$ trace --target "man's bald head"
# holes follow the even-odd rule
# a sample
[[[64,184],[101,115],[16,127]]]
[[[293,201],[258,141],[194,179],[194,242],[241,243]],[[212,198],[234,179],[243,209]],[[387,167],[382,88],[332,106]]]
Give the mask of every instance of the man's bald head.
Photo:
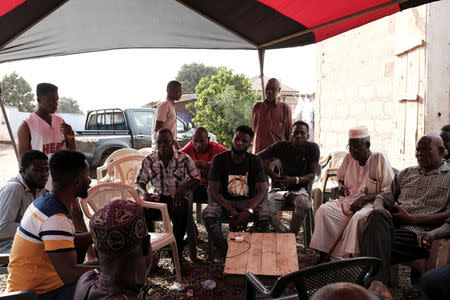
[[[346,300],[350,299],[367,300],[374,300],[379,299],[375,295],[371,293],[366,289],[358,285],[352,283],[344,282],[335,283],[324,286],[312,295],[311,300],[326,300],[330,299],[337,300]]]
[[[272,78],[268,80],[268,81],[265,88],[266,92],[266,97],[267,101],[272,102],[276,101],[277,96],[280,91],[280,85],[279,81],[275,78]]]
[[[445,147],[447,151],[447,153],[445,157],[446,159],[450,159],[450,124],[447,125],[442,127],[439,133],[439,135],[442,139]]]
[[[423,168],[427,171],[433,170],[439,167],[442,163],[442,158],[447,154],[442,138],[439,136],[428,134],[421,137],[417,143],[416,150],[416,156],[419,166]]]
[[[209,144],[210,138],[209,140],[208,131],[203,127],[198,127],[195,131],[195,132],[192,139],[192,143],[195,151],[199,153],[203,153],[207,152]]]

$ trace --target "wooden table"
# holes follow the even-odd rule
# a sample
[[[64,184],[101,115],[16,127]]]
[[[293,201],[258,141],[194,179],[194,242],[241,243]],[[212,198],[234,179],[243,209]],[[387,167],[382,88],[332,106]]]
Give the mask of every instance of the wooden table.
[[[231,275],[234,277],[237,275],[245,276],[245,272],[251,272],[256,275],[276,277],[299,270],[296,242],[294,233],[252,233],[230,232],[228,236],[228,248],[227,257],[225,263],[224,272],[224,276]],[[238,236],[243,236],[248,243],[244,242],[237,242],[230,239]]]

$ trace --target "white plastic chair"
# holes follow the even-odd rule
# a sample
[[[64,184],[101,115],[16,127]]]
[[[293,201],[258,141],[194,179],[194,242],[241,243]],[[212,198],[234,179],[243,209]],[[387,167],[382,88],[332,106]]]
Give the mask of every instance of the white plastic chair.
[[[108,166],[107,172],[107,176],[109,176],[109,180],[118,183],[129,185],[135,188],[135,181],[137,174],[141,168],[142,162],[145,156],[141,154],[135,154],[120,158],[111,162]]]
[[[138,150],[131,148],[123,148],[115,151],[107,157],[103,165],[99,167],[97,167],[97,179],[98,183],[110,182],[109,181],[110,179],[107,174],[104,178],[103,172],[104,172],[108,169],[108,165],[113,161],[126,156],[135,154],[139,154]]]
[[[94,212],[115,200],[120,199],[132,200],[140,204],[142,207],[154,209],[159,209],[161,213],[164,230],[164,232],[150,232],[152,249],[157,250],[167,245],[171,245],[174,258],[177,282],[181,282],[182,279],[176,241],[173,232],[171,223],[166,203],[149,202],[142,200],[132,186],[116,183],[104,183],[89,189],[87,198],[81,200],[81,205],[83,212],[87,218],[91,218]]]
[[[145,147],[147,148],[142,148],[138,150],[138,153],[146,156],[152,153],[153,153],[154,150],[150,147]]]

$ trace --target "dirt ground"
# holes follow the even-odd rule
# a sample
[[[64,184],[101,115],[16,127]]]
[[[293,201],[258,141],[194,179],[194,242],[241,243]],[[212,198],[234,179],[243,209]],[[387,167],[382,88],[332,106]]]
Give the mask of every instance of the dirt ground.
[[[192,262],[189,258],[187,247],[185,247],[184,257],[186,258],[186,262],[184,266],[183,283],[187,285],[183,292],[170,291],[169,288],[175,281],[174,269],[170,259],[163,248],[161,252],[161,258],[157,267],[153,273],[148,277],[148,284],[149,288],[146,299],[244,299],[245,297],[245,285],[230,284],[223,276],[224,259],[207,260],[207,235],[203,224],[198,224],[199,235],[198,246],[198,261]],[[4,144],[0,143],[0,187],[3,186],[8,179],[16,175],[18,171],[18,164],[11,144]],[[312,265],[318,256],[316,252],[309,249],[305,250],[303,243],[302,231],[297,238],[299,264],[300,268]],[[409,269],[405,267],[400,267],[398,279],[399,281],[398,287],[390,289],[395,299],[400,299],[405,291],[411,287],[409,280]],[[210,291],[203,288],[201,282],[208,279],[214,280],[217,286],[214,290]],[[6,275],[0,275],[0,292],[4,291],[6,284]],[[282,221],[287,223],[290,218],[290,214],[285,212]],[[224,225],[224,230],[227,231],[227,225]],[[188,295],[188,291],[192,292],[192,296]]]

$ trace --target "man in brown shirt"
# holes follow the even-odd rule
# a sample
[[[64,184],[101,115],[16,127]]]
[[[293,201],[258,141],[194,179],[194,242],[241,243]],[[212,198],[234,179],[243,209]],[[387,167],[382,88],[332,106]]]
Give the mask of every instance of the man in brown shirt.
[[[265,88],[266,92],[266,100],[255,103],[252,110],[252,124],[254,132],[253,153],[258,153],[277,141],[288,141],[292,130],[292,117],[289,105],[285,103],[277,101],[277,97],[280,91],[280,82],[275,78],[271,78],[267,83]]]

